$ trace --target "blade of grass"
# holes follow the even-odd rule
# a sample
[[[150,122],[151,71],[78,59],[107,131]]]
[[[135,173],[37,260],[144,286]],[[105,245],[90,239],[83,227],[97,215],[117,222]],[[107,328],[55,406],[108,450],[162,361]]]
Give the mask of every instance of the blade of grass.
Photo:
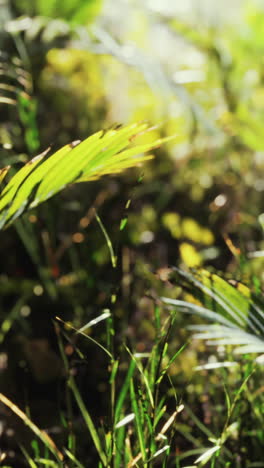
[[[185,349],[188,344],[189,343],[185,343],[180,349],[175,352],[175,353],[169,361],[167,365],[165,366],[156,382],[158,384],[160,383],[163,378],[166,374],[168,370],[171,365],[182,351]]]
[[[109,351],[102,345],[97,341],[88,335],[82,332],[74,327],[69,323],[62,320],[60,317],[56,316],[55,319],[61,322],[68,328],[74,330],[76,334],[79,334],[85,337],[99,347],[112,359],[113,359],[113,357]]]
[[[20,449],[22,452],[30,468],[38,468],[38,467],[35,462],[30,456],[26,450],[22,445],[19,445]]]
[[[119,468],[123,464],[126,457],[127,451],[127,443],[125,443],[126,438],[126,434],[125,427],[117,427],[117,424],[120,423],[120,417],[122,412],[125,413],[125,400],[129,390],[130,386],[130,382],[133,376],[136,366],[135,361],[131,360],[128,368],[127,373],[122,386],[119,393],[116,404],[114,414],[115,433],[114,435],[115,439],[116,453],[114,460],[114,467]]]
[[[111,314],[109,310],[107,309],[99,316],[94,319],[91,320],[85,325],[78,330],[78,333],[82,333],[92,326],[96,325],[100,322],[107,319],[107,318],[111,316]]]
[[[75,463],[75,468],[85,468],[85,466],[76,459],[76,457],[69,451],[70,450],[64,449],[66,454],[69,458],[69,459]]]
[[[117,260],[116,257],[114,253],[113,246],[110,238],[99,216],[95,210],[94,208],[95,216],[95,218],[99,225],[105,238],[109,251],[112,264],[113,268],[116,268],[117,264]]]
[[[135,391],[133,379],[130,382],[130,392],[132,407],[133,411],[135,415],[136,428],[138,436],[139,444],[142,457],[143,463],[145,462],[147,456],[146,452],[145,441],[142,417],[140,409],[138,405],[137,399]]]
[[[129,366],[126,376],[118,397],[115,409],[115,424],[119,421],[123,406],[124,406],[125,399],[127,395],[128,391],[130,387],[130,382],[133,376],[136,366],[136,362],[133,360],[131,360]]]
[[[7,397],[0,393],[0,401],[6,406],[22,420],[26,426],[28,426],[31,430],[43,443],[56,458],[60,464],[61,467],[61,463],[64,457],[48,434],[44,431],[39,429],[28,417],[25,413],[21,410],[11,401]]]
[[[131,352],[127,346],[125,346],[125,348],[129,354],[132,359],[133,360],[134,360],[139,371],[142,377],[146,387],[150,403],[153,409],[154,407],[154,401],[152,393],[149,382],[145,374],[141,364],[135,357]]]
[[[69,385],[72,391],[78,406],[86,424],[97,451],[103,465],[103,466],[107,466],[107,459],[102,447],[102,446],[98,433],[96,429],[89,413],[84,403],[74,379],[72,375],[69,378]]]
[[[36,462],[37,461],[39,465],[38,466],[36,465],[38,467],[43,465],[50,468],[56,468],[59,466],[54,461],[43,458],[36,458]]]
[[[113,460],[114,468],[120,468],[120,466],[126,466],[126,462],[127,444],[125,443],[126,435],[126,429],[125,425],[120,426],[115,428],[119,430],[115,432],[115,446],[116,450],[115,455]]]

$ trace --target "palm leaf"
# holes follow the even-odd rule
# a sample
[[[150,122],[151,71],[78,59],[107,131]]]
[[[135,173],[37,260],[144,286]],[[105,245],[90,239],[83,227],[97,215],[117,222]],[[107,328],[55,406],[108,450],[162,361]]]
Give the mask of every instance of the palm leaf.
[[[74,142],[63,147],[50,157],[45,158],[47,151],[36,157],[23,166],[11,179],[0,194],[0,229],[8,225],[24,212],[40,204],[59,192],[69,184],[94,180],[109,174],[116,174],[135,166],[151,158],[151,155],[144,155],[145,152],[160,145],[165,140],[157,140],[153,143],[137,145],[131,143],[139,134],[148,130],[147,123],[131,124],[131,125],[121,128],[97,132],[82,142]],[[7,169],[2,169],[0,176],[6,175]]]
[[[237,353],[264,353],[264,306],[263,297],[259,295],[257,296],[246,286],[240,283],[238,289],[219,276],[202,269],[191,273],[182,271],[176,268],[174,270],[174,277],[193,298],[193,302],[175,299],[166,298],[162,298],[163,302],[181,311],[200,316],[215,323],[212,325],[195,325],[188,327],[196,332],[193,338],[204,339],[208,345],[238,345],[235,351]]]

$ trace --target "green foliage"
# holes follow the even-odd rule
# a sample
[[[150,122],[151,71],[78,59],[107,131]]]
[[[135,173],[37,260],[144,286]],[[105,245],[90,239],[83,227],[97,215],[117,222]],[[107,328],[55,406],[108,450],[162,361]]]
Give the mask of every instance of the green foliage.
[[[135,124],[122,129],[110,130],[105,133],[101,131],[88,138],[83,142],[74,142],[65,146],[47,159],[44,159],[46,152],[36,157],[28,163],[13,176],[0,195],[0,229],[10,223],[27,210],[36,206],[45,201],[71,183],[76,183],[93,180],[104,176],[102,175],[119,173],[126,169],[134,166],[149,158],[148,156],[138,155],[138,153],[147,151],[161,144],[161,140],[153,144],[145,144],[129,147],[132,140],[140,133],[148,129],[145,124]],[[9,170],[5,167],[2,171],[2,179]]]
[[[101,7],[101,1],[93,0],[66,0],[62,3],[57,0],[36,0],[34,3],[29,0],[24,0],[20,1],[15,1],[15,7],[22,15],[26,11],[31,16],[45,16],[49,18],[62,18],[68,21],[69,23],[74,25],[79,24],[89,24],[99,12]]]
[[[264,353],[264,299],[262,295],[257,296],[245,285],[238,283],[237,288],[228,283],[227,281],[215,274],[204,270],[199,270],[191,274],[175,268],[176,278],[193,298],[193,302],[166,298],[162,298],[165,303],[175,307],[180,310],[203,317],[217,323],[214,325],[195,325],[191,327],[199,332],[194,335],[194,338],[201,338],[207,340],[208,344],[219,346],[228,345],[239,345],[234,352],[243,354],[254,353]]]
[[[84,405],[77,387],[72,377],[69,377],[69,384],[96,447],[103,466],[114,467],[146,464],[151,468],[156,458],[161,462],[165,462],[171,450],[170,443],[174,431],[173,427],[177,416],[183,409],[183,405],[177,404],[177,397],[175,392],[176,406],[175,411],[169,416],[164,399],[161,395],[160,390],[161,382],[166,375],[169,367],[180,354],[183,348],[176,352],[167,365],[165,363],[168,356],[168,339],[174,328],[174,318],[172,317],[169,322],[160,329],[157,326],[160,321],[160,310],[156,309],[156,333],[154,345],[150,353],[132,353],[127,346],[123,346],[122,352],[123,360],[116,359],[113,354],[113,339],[115,331],[113,327],[113,316],[105,316],[107,323],[107,353],[110,358],[109,369],[109,382],[112,413],[111,418],[111,426],[102,433],[95,427],[87,410]],[[121,370],[124,364],[126,354],[130,358],[125,367],[126,370],[122,378],[122,386],[118,386]],[[96,318],[94,324],[98,323]]]
[[[263,9],[260,3],[246,1],[244,11],[230,2],[203,2],[202,15],[198,15],[200,0],[196,0],[185,16],[189,2],[145,2],[56,0],[6,0],[2,6],[0,22],[0,48],[6,51],[0,59],[1,167],[0,225],[11,228],[1,234],[0,295],[0,383],[2,400],[10,411],[1,412],[1,462],[11,466],[119,467],[247,467],[262,466],[264,437],[262,356],[264,339],[263,300],[263,172]],[[155,159],[145,166],[137,181],[128,170],[122,177],[102,178],[104,174],[117,174],[150,158],[141,154],[176,134],[174,138],[155,150]],[[52,145],[61,149],[50,156],[43,154],[32,160],[33,154]],[[145,124],[130,125],[135,121],[154,124],[150,133]],[[186,274],[186,266],[202,268]],[[125,122],[125,127],[116,127],[116,122]],[[66,145],[77,138],[85,141]],[[172,273],[170,264],[179,266]]]

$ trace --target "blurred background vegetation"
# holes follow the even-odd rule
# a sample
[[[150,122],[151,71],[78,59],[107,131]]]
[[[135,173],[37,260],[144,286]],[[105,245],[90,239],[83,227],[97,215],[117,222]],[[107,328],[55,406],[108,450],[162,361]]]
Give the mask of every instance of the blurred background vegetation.
[[[126,341],[138,352],[150,351],[154,337],[153,318],[156,298],[163,294],[178,297],[182,288],[167,281],[170,266],[214,268],[227,278],[241,280],[259,291],[263,285],[264,242],[263,237],[264,146],[263,139],[264,95],[264,10],[262,2],[252,1],[213,2],[198,0],[179,2],[152,0],[101,0],[1,0],[0,20],[1,168],[10,164],[16,169],[49,146],[56,149],[71,141],[84,138],[102,128],[144,120],[155,126],[155,137],[175,135],[173,139],[156,151],[154,159],[139,170],[130,170],[125,175],[71,187],[47,203],[32,211],[1,234],[0,293],[0,390],[27,412],[39,426],[54,432],[62,445],[68,429],[61,424],[61,415],[70,410],[58,343],[59,333],[84,400],[96,421],[106,418],[109,411],[107,361],[99,348],[56,321],[56,316],[78,329],[108,308],[114,313],[116,354],[120,353],[120,343]],[[178,395],[192,409],[181,416],[175,450],[178,454],[204,443],[205,434],[197,425],[190,412],[214,432],[223,424],[224,390],[222,386],[223,374],[231,389],[236,388],[245,376],[246,359],[238,370],[194,373],[193,368],[202,362],[214,361],[216,351],[205,349],[204,344],[191,342],[169,370]],[[18,448],[19,444],[30,445],[30,437],[11,414],[1,407],[0,420],[1,449],[8,454],[6,464],[16,467],[27,466]],[[246,398],[239,411],[245,418],[245,433],[231,441],[241,459],[251,456],[252,463],[260,459],[264,443],[263,434],[256,423],[254,437],[249,440],[253,425],[250,405]],[[191,317],[179,314],[170,341],[172,353],[188,340]],[[85,437],[80,435],[77,454],[91,466],[94,454]],[[94,207],[105,227],[117,258],[117,267],[113,268],[107,243],[99,223],[95,220]],[[104,326],[99,325],[87,332],[101,343],[106,339]],[[72,423],[81,434],[77,409],[73,406]]]

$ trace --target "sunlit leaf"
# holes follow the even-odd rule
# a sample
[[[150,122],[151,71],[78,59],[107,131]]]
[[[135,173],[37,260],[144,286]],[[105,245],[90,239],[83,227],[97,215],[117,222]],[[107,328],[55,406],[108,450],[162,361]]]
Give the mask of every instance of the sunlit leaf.
[[[220,447],[221,446],[217,445],[213,447],[208,449],[196,460],[195,459],[195,463],[201,463],[202,465],[202,466],[210,460],[214,453],[218,451]]]
[[[78,333],[83,333],[88,329],[102,321],[105,320],[111,316],[111,314],[109,310],[105,310],[101,315],[90,321],[88,323],[78,330]]]
[[[147,130],[147,124],[141,124],[134,124],[121,128],[108,130],[107,132],[99,131],[82,142],[75,142],[65,146],[48,158],[44,158],[45,153],[35,158],[18,171],[5,187],[0,195],[0,229],[9,224],[25,211],[38,205],[48,199],[68,185],[74,183],[94,180],[106,175],[118,173],[135,166],[153,157],[143,153],[161,144],[163,140],[158,140],[153,143],[135,145],[134,141],[138,135]]]
[[[181,311],[198,315],[216,323],[213,325],[193,325],[188,328],[195,331],[194,338],[206,340],[206,344],[218,346],[235,345],[239,346],[235,349],[235,354],[258,353],[264,353],[264,312],[263,297],[254,295],[248,287],[239,283],[237,289],[222,278],[205,270],[197,270],[192,273],[184,272],[176,268],[175,273],[182,286],[187,289],[189,294],[193,295],[194,302],[176,299],[162,298],[163,302]],[[217,363],[217,365],[202,367],[207,368],[223,367],[223,363]]]
[[[135,414],[134,413],[130,413],[130,414],[126,416],[116,424],[115,428],[117,429],[129,423],[133,420],[134,420],[135,416]]]

